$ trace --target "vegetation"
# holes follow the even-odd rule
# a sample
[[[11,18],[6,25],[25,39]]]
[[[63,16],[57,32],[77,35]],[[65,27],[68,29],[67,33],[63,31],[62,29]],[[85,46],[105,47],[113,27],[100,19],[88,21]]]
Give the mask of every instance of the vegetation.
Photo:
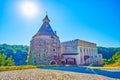
[[[120,62],[114,62],[116,63],[107,64],[103,67],[119,67],[120,70]]]
[[[31,69],[38,68],[36,66],[28,65],[24,66],[0,66],[0,71],[4,71],[15,70],[20,70],[27,69]]]
[[[11,56],[12,56],[12,57],[14,61],[15,65],[26,65],[26,61],[28,53],[28,46],[18,45],[13,45],[1,44],[0,47],[0,53],[4,53],[5,54],[7,58]]]
[[[120,67],[120,51],[118,52],[117,52],[111,57],[113,58],[111,58],[107,60],[107,59],[103,61],[105,65],[105,67]]]
[[[115,62],[116,62],[120,63],[120,51],[118,52],[116,52],[115,55],[113,55],[111,59]]]
[[[7,58],[5,54],[0,54],[0,66],[10,66],[14,65],[14,61],[11,56]]]
[[[104,59],[108,59],[112,58],[112,57],[116,52],[120,51],[120,47],[116,48],[110,47],[109,48],[103,47],[97,47],[98,53],[102,54],[102,55]]]

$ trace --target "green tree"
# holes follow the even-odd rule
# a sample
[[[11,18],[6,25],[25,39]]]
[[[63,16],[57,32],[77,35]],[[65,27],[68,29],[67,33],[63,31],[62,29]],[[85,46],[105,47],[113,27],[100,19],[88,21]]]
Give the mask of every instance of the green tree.
[[[10,66],[14,65],[14,61],[11,56],[9,57],[8,58],[5,62],[5,66]]]
[[[4,66],[5,64],[6,59],[6,55],[4,54],[0,54],[0,66]]]
[[[119,62],[120,64],[120,51],[118,52],[116,52],[115,55],[112,56],[112,60],[116,62]]]
[[[108,64],[111,64],[115,62],[111,57],[109,60],[108,58]]]
[[[108,64],[108,60],[104,58],[103,57],[102,62],[104,65]]]
[[[30,45],[28,48],[28,53],[26,63],[29,64],[30,52]]]
[[[14,65],[14,59],[13,61],[12,57],[8,57],[8,59],[5,54],[0,54],[0,66],[10,66]]]

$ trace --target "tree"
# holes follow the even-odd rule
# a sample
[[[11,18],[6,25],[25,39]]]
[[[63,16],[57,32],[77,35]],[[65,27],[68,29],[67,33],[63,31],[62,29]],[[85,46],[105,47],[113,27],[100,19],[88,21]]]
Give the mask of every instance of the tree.
[[[28,53],[26,61],[27,64],[29,64],[30,52],[30,45],[28,48]]]
[[[103,57],[102,62],[104,65],[108,64],[108,60],[104,58]]]
[[[103,57],[103,58],[108,59],[112,58],[112,57],[116,52],[120,51],[120,47],[115,47],[117,48],[111,47],[97,47],[98,51],[98,53],[101,53]]]
[[[14,64],[17,65],[25,65],[26,63],[28,52],[28,46],[20,45],[12,45],[4,44],[0,44],[0,53],[2,53],[6,55],[6,58],[10,57],[11,55],[14,61]]]
[[[5,65],[6,55],[4,54],[0,54],[0,66],[4,66]]]
[[[0,66],[10,66],[14,65],[14,59],[13,61],[12,57],[8,57],[8,59],[5,54],[0,54]]]
[[[5,66],[10,66],[14,65],[14,61],[11,56],[9,57],[8,58],[5,63]]]
[[[112,60],[116,61],[114,62],[119,62],[120,64],[120,51],[118,52],[116,52],[115,55],[112,56]]]

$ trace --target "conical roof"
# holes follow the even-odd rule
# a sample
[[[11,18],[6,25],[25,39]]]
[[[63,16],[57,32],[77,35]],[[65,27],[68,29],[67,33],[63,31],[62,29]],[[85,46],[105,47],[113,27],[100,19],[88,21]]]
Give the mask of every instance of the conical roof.
[[[52,35],[56,35],[52,29],[49,23],[44,22],[38,32],[38,34],[43,34]]]
[[[39,30],[35,36],[40,35],[52,35],[56,36],[55,32],[53,31],[49,23],[50,21],[47,15],[46,15],[44,19],[43,18],[43,23]]]

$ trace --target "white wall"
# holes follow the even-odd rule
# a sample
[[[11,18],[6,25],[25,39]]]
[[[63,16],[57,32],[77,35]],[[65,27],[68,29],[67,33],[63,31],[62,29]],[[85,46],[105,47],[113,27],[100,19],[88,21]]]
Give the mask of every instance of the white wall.
[[[95,47],[89,47],[87,46],[86,48],[84,44],[84,46],[80,46],[79,44],[79,47],[76,43],[76,42],[73,41],[70,41],[62,43],[62,53],[72,53],[70,54],[78,53],[78,55],[64,55],[64,57],[65,59],[69,57],[77,59],[76,60],[76,62],[78,65],[83,64],[85,63],[84,60],[84,56],[87,55],[89,56],[89,58],[86,62],[87,63],[92,63],[96,61],[98,61],[102,59],[102,55],[99,55],[97,51],[97,48]]]

